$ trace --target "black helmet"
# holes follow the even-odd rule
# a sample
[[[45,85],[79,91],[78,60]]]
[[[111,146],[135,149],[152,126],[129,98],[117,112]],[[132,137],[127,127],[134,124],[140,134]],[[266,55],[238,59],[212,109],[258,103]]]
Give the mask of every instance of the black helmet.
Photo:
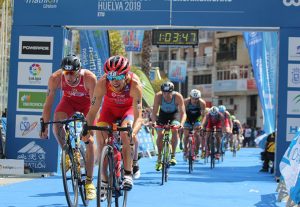
[[[61,66],[62,70],[67,71],[78,71],[81,67],[81,63],[79,58],[75,55],[67,55],[69,56],[64,57],[61,63]]]
[[[161,85],[161,91],[164,92],[170,92],[174,91],[174,84],[172,82],[168,81],[166,82]]]

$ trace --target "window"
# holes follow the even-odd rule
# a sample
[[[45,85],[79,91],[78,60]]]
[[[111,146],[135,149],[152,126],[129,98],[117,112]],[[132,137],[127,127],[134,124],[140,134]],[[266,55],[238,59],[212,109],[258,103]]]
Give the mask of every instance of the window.
[[[211,84],[212,80],[211,79],[211,75],[195,75],[197,76],[193,76],[193,85],[207,84]]]

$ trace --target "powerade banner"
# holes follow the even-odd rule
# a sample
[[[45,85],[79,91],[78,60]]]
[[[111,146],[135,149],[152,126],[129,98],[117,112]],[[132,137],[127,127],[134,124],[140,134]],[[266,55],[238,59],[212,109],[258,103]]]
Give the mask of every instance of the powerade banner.
[[[57,172],[58,148],[58,144],[52,132],[52,127],[49,128],[49,139],[41,139],[39,136],[40,128],[39,121],[42,115],[43,108],[47,94],[47,86],[50,75],[60,67],[60,63],[63,55],[64,35],[65,30],[61,27],[27,26],[14,26],[12,31],[9,78],[8,110],[5,154],[8,159],[20,159],[24,160],[24,165],[29,168],[32,172]],[[59,100],[59,94],[57,93],[52,109],[53,111]]]
[[[286,188],[289,193],[290,197],[296,204],[300,203],[300,153],[299,155],[300,149],[300,131],[298,131],[298,132],[294,138],[291,142],[282,159],[280,163],[280,171],[282,176],[283,176],[286,186]]]
[[[14,0],[14,25],[81,25],[118,26],[122,25],[137,26],[149,25],[162,26],[207,26],[211,27],[216,26],[230,27],[239,26],[245,27],[249,26],[262,27],[292,26],[297,27],[299,26],[297,19],[300,19],[300,4],[298,0],[199,0],[121,0],[112,1],[102,0],[38,0]],[[272,16],[268,11],[272,8]],[[73,11],[78,11],[75,16]]]
[[[109,58],[109,41],[108,32],[103,30],[84,30],[80,31],[80,39],[81,57],[82,67],[90,70],[91,71],[99,78],[104,74],[103,67],[104,64],[107,58]]]
[[[264,121],[264,130],[267,135],[275,131],[275,120],[276,104],[277,96],[276,85],[278,66],[278,36],[277,32],[244,32],[244,38],[247,45],[252,65],[257,86],[261,104],[262,105]]]
[[[140,52],[142,48],[142,44],[144,36],[144,31],[142,30],[125,30],[120,32],[122,36],[123,42],[125,46],[125,51]]]

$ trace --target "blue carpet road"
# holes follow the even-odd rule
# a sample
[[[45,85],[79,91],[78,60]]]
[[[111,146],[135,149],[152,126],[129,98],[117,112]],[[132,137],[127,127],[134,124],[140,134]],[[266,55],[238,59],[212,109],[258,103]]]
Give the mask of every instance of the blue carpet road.
[[[143,158],[139,161],[142,173],[141,178],[135,181],[134,188],[130,191],[127,206],[132,207],[220,207],[218,206],[226,207],[282,207],[286,204],[276,202],[278,194],[275,192],[277,185],[274,176],[268,173],[262,173],[258,172],[261,167],[262,163],[259,159],[261,149],[253,148],[241,149],[234,158],[231,153],[227,152],[224,162],[217,163],[215,169],[211,170],[209,164],[204,165],[202,160],[195,164],[195,168],[192,174],[188,173],[188,164],[182,160],[182,153],[176,154],[178,163],[170,169],[169,181],[162,186],[160,185],[161,179],[161,173],[155,171],[155,167],[156,157],[150,158]],[[18,183],[2,186],[0,188],[0,207],[63,207],[67,206],[64,193],[61,176],[59,175],[45,178],[40,178]],[[96,206],[96,202],[92,201],[89,206]],[[79,202],[81,206],[81,200]]]

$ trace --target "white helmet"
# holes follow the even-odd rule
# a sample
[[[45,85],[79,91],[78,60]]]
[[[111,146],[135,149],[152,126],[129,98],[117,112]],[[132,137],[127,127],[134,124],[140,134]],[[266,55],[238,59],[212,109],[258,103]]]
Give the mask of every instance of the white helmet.
[[[209,113],[210,115],[215,116],[219,113],[219,111],[218,107],[214,106],[210,108]]]
[[[200,91],[196,89],[192,89],[190,93],[190,96],[193,98],[201,98],[201,92]]]

